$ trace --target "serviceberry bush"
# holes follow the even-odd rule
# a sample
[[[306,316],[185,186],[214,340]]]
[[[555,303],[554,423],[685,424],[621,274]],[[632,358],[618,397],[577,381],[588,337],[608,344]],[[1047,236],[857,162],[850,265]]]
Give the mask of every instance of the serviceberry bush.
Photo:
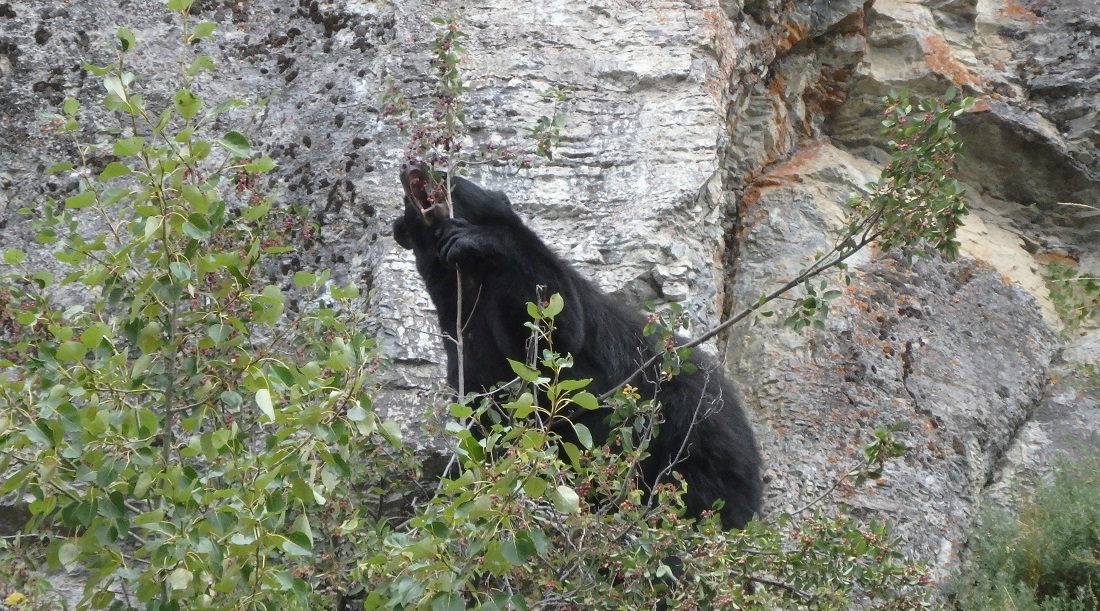
[[[69,98],[51,120],[73,155],[48,170],[75,176],[77,190],[60,201],[48,198],[22,210],[36,231],[36,239],[66,270],[52,275],[19,249],[3,252],[7,270],[0,282],[0,460],[0,494],[14,493],[25,500],[32,516],[26,531],[48,538],[48,567],[87,571],[81,609],[308,609],[331,603],[334,590],[346,591],[346,539],[367,539],[387,522],[367,502],[399,493],[417,475],[417,464],[402,446],[399,428],[375,414],[371,400],[381,357],[355,308],[359,288],[334,284],[328,273],[299,270],[283,280],[278,273],[280,258],[313,240],[316,228],[266,180],[276,163],[238,131],[215,132],[215,118],[250,106],[235,98],[212,103],[196,94],[195,80],[217,78],[211,57],[191,54],[215,31],[214,23],[190,20],[190,0],[168,0],[182,25],[180,74],[152,76],[158,89],[171,85],[175,92],[159,107],[127,60],[139,45],[130,29],[118,29],[115,62],[84,67],[103,84],[102,96],[91,108]],[[302,307],[287,308],[290,293]]]

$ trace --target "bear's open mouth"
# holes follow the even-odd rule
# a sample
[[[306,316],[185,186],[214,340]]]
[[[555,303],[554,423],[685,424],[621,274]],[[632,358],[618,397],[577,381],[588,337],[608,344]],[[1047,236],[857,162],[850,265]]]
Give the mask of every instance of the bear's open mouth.
[[[431,170],[422,162],[408,161],[402,166],[401,181],[407,200],[415,205],[427,225],[432,225],[439,218],[447,215],[445,202],[436,200],[442,199],[443,190],[433,183]]]

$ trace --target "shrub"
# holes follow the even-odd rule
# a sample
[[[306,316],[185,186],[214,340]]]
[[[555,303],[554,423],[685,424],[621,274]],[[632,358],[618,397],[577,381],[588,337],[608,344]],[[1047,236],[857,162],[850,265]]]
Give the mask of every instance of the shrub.
[[[1031,498],[1025,498],[1014,512],[992,506],[981,513],[979,526],[969,537],[970,557],[964,571],[954,579],[953,587],[957,608],[967,610],[1006,609],[1054,611],[1094,611],[1100,608],[1100,459],[1093,455],[1077,464],[1061,463],[1050,482],[1040,484]]]
[[[115,63],[84,66],[104,84],[103,108],[85,109],[71,98],[51,121],[70,142],[75,159],[56,164],[48,171],[72,173],[79,184],[74,195],[21,210],[37,230],[37,239],[69,271],[57,279],[16,248],[2,254],[11,271],[0,280],[0,467],[5,476],[0,494],[18,492],[33,514],[28,530],[51,538],[46,554],[50,567],[88,570],[81,608],[302,609],[316,607],[316,593],[335,581],[346,587],[337,554],[345,536],[367,537],[383,519],[364,510],[365,498],[384,497],[401,489],[417,467],[401,447],[397,425],[379,420],[370,403],[380,356],[356,311],[357,286],[337,287],[325,272],[298,271],[280,280],[277,259],[308,239],[315,228],[295,209],[264,190],[261,177],[276,165],[237,131],[211,135],[215,117],[248,106],[235,98],[212,104],[197,95],[191,83],[213,68],[209,57],[195,55],[177,76],[156,77],[175,90],[163,107],[153,107],[125,58],[138,43],[130,30],[120,28]],[[212,22],[188,23],[186,0],[168,1],[183,17],[182,53],[191,53],[214,29]],[[82,127],[88,123],[111,126],[99,133]]]

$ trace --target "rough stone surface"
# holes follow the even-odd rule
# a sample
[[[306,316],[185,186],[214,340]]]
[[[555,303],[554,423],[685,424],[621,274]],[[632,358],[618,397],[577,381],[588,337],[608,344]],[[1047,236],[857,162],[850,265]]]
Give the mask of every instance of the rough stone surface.
[[[833,306],[826,331],[814,334],[796,333],[782,327],[783,312],[732,332],[725,356],[750,404],[755,407],[768,469],[770,511],[794,511],[818,496],[860,460],[860,450],[876,427],[901,426],[898,436],[909,448],[904,459],[889,466],[883,479],[863,489],[843,489],[839,499],[861,514],[891,519],[916,556],[933,559],[942,575],[954,565],[964,533],[986,483],[994,476],[996,465],[1039,401],[1057,342],[1044,323],[1034,299],[988,265],[971,259],[952,263],[932,258],[909,265],[894,257],[875,254],[851,262],[852,284]],[[747,303],[796,273],[809,262],[806,255],[832,246],[827,229],[835,227],[841,211],[836,203],[867,181],[868,164],[828,145],[809,147],[762,177],[748,192],[740,237],[739,273],[730,292],[734,302]]]
[[[553,160],[516,175],[477,170],[474,179],[509,193],[522,216],[581,271],[625,301],[685,301],[703,328],[741,308],[831,245],[847,195],[877,176],[882,160],[879,97],[895,87],[936,95],[953,83],[978,100],[959,125],[970,154],[962,170],[976,214],[964,233],[961,261],[923,260],[912,266],[872,251],[853,261],[853,284],[835,304],[825,332],[792,334],[768,319],[738,328],[712,346],[740,384],[768,459],[768,510],[794,509],[815,496],[849,465],[876,426],[899,423],[910,452],[869,489],[843,490],[838,498],[861,514],[894,520],[913,555],[949,571],[987,486],[1010,497],[1018,479],[1048,473],[1051,458],[1096,442],[1095,396],[1057,380],[1058,320],[1040,276],[1051,260],[1100,271],[1100,213],[1074,204],[1100,205],[1100,21],[1100,0],[907,0],[783,2],[772,0],[464,2],[411,0],[201,1],[196,16],[220,24],[214,38],[195,47],[218,63],[217,79],[199,79],[194,88],[207,101],[233,96],[253,101],[276,92],[249,130],[250,140],[280,164],[271,182],[285,200],[307,205],[321,230],[272,279],[285,284],[298,268],[333,267],[338,281],[356,280],[392,364],[379,405],[413,432],[441,396],[442,357],[431,307],[410,259],[387,235],[401,204],[396,169],[403,157],[404,138],[380,116],[378,99],[387,76],[416,96],[423,91],[432,16],[455,16],[469,34],[464,62],[472,143],[521,140],[520,128],[549,112],[537,95],[550,86],[573,88],[565,137]],[[73,176],[42,177],[42,170],[71,153],[44,117],[69,96],[92,101],[100,86],[79,65],[110,60],[114,28],[126,24],[139,38],[132,64],[148,100],[162,103],[170,94],[180,26],[155,2],[0,0],[0,248],[20,247],[50,265],[16,209],[67,196],[76,185]],[[1067,349],[1065,360],[1096,359],[1096,331],[1088,330]],[[239,129],[249,117],[232,113],[210,130]]]

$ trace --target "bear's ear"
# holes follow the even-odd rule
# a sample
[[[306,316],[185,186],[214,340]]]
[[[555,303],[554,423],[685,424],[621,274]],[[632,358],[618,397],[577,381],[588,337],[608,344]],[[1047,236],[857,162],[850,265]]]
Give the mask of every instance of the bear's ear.
[[[412,240],[405,220],[402,216],[393,222],[393,236],[396,242],[405,249],[411,249],[413,246]]]
[[[510,200],[504,192],[500,191],[489,191],[488,193],[494,198],[501,204],[506,207],[511,208],[512,206]]]

